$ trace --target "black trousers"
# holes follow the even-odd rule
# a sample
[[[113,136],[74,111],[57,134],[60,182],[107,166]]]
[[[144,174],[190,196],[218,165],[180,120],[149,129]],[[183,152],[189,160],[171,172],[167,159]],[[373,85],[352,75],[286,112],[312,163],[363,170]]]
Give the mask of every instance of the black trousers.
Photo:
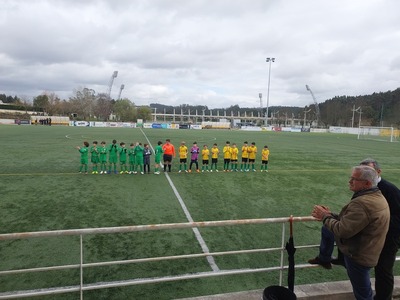
[[[395,238],[393,237],[387,236],[385,242],[385,243],[380,255],[377,266],[375,268],[375,288],[376,294],[374,298],[376,300],[391,300],[393,291],[394,280],[393,271],[393,266],[395,262],[397,252],[400,246],[400,237]]]

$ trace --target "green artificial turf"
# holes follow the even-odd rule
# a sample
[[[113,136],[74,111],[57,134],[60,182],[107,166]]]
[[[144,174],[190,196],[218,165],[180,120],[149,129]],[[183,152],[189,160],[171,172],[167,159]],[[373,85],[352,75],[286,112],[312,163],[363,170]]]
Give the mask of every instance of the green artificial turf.
[[[0,126],[1,153],[0,160],[0,233],[174,223],[182,223],[188,221],[165,175],[78,175],[80,156],[75,146],[81,146],[84,140],[110,143],[112,139],[129,144],[136,141],[155,145],[169,137],[176,148],[182,140],[189,146],[195,141],[200,145],[217,143],[221,151],[226,141],[237,144],[240,149],[244,141],[255,142],[258,147],[257,172],[222,172],[223,160],[220,155],[219,173],[178,173],[178,157],[174,160],[173,171],[169,176],[194,221],[204,221],[301,216],[309,216],[314,204],[325,204],[337,211],[349,200],[348,179],[352,167],[365,157],[373,157],[380,162],[385,178],[399,185],[400,161],[398,143],[358,140],[355,135],[333,134],[235,131],[231,130],[180,130],[38,126],[5,126]],[[191,229],[91,235],[84,238],[84,263],[198,253],[202,251]],[[269,285],[278,284],[278,272],[271,272],[141,285],[84,292],[84,299],[170,299],[262,288]],[[64,237],[6,241],[0,241],[0,270],[4,270],[79,263],[79,237]],[[210,252],[260,248],[280,247],[282,224],[264,224],[206,228],[201,227],[200,231]],[[205,258],[89,268],[84,270],[84,283],[154,277],[212,271]],[[0,276],[0,292],[13,290],[42,288],[79,284],[79,270],[70,270]],[[214,259],[221,270],[279,266],[280,253],[218,256]],[[297,270],[295,284],[347,279],[345,269],[337,267],[330,271],[319,268]],[[296,245],[318,244],[320,236],[320,224],[316,222],[294,223],[294,240]],[[268,174],[259,172],[261,148],[267,144],[271,152]],[[317,249],[301,249],[296,252],[295,263],[302,264],[317,254]],[[40,299],[78,299],[78,293],[47,296]],[[396,274],[400,274],[400,268],[396,265]]]

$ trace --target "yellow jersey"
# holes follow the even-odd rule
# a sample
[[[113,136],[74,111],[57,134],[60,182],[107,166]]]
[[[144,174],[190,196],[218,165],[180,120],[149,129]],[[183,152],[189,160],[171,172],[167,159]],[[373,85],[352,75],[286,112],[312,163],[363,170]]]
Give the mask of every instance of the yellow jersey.
[[[224,159],[231,159],[231,147],[229,146],[224,146],[223,151]]]
[[[179,157],[182,159],[187,158],[188,153],[188,149],[185,145],[181,145],[179,148]]]
[[[268,148],[263,148],[261,155],[262,153],[262,160],[264,161],[268,161],[269,157],[269,154],[270,152]]]
[[[249,157],[248,148],[250,147],[246,146],[242,146],[242,150],[241,157],[243,158],[247,158]]]
[[[201,153],[202,155],[202,159],[205,160],[209,160],[209,158],[210,150],[208,149],[203,149]]]
[[[219,153],[219,149],[215,147],[214,149],[214,147],[212,148],[211,149],[212,158],[218,158]]]
[[[248,158],[251,159],[255,159],[256,157],[257,151],[257,147],[252,145],[253,146],[248,147],[248,151],[249,155]]]
[[[239,149],[236,147],[232,147],[231,150],[231,158],[232,160],[236,160],[238,159],[238,155]]]

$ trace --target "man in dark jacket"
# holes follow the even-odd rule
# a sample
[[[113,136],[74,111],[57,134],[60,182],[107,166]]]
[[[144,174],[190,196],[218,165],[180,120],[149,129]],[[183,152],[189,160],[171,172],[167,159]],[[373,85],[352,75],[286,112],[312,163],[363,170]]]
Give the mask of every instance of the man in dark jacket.
[[[390,222],[384,245],[379,258],[378,263],[375,267],[375,300],[388,300],[392,299],[393,288],[394,284],[393,267],[396,259],[396,255],[400,245],[400,190],[395,185],[380,177],[381,169],[377,161],[369,158],[362,161],[359,165],[366,165],[374,168],[378,172],[379,178],[378,187],[387,201],[390,209]]]

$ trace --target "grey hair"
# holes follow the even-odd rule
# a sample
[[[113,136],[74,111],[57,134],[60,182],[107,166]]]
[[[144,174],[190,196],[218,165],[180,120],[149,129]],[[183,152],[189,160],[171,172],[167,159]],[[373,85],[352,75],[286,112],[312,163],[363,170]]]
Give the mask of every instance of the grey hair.
[[[380,166],[376,160],[371,158],[367,158],[363,160],[360,163],[360,165],[364,165],[369,166],[367,165],[372,165],[373,167],[376,171],[380,171],[381,170]]]
[[[360,166],[353,167],[353,171],[359,171],[360,173],[360,177],[359,179],[368,181],[369,182],[372,184],[372,188],[376,187],[378,183],[378,175],[377,171],[373,168],[369,166],[365,165],[358,165]]]

